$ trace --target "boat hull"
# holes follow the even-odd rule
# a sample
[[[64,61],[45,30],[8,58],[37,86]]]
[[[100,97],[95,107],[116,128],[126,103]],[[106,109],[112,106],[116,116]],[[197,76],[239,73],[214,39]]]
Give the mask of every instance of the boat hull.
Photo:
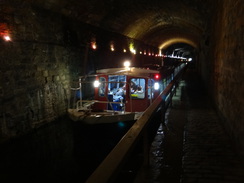
[[[74,121],[79,121],[85,124],[98,124],[113,123],[121,121],[130,121],[135,120],[135,114],[134,112],[130,112],[112,111],[95,112],[83,111],[78,111],[75,109],[69,109],[68,112],[70,118]]]

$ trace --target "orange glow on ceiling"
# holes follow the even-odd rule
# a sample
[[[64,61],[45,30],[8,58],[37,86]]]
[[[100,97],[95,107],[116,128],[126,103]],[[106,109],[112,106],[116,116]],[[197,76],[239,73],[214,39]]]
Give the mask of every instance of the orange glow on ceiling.
[[[165,49],[171,45],[178,43],[185,43],[190,45],[195,48],[196,48],[198,47],[196,43],[191,40],[184,38],[173,38],[169,39],[162,43],[159,47],[159,49]]]
[[[0,32],[3,33],[7,32],[8,31],[7,24],[5,23],[0,23]]]

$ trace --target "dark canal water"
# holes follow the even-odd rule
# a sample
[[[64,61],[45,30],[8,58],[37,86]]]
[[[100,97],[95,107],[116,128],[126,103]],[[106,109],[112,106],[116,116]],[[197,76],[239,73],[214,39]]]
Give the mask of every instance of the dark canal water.
[[[79,170],[76,174],[77,178],[81,174],[80,178],[82,182],[86,180],[89,176],[103,160],[121,139],[123,136],[133,124],[135,122],[121,122],[110,124],[88,125],[83,125],[78,123],[74,124],[74,143],[75,161],[77,165]]]
[[[14,139],[12,139],[7,142],[1,143],[0,148],[0,182],[14,182],[18,181],[31,182],[44,182],[48,181],[57,182],[62,182],[83,183],[91,174],[121,139],[128,130],[134,123],[133,121],[129,122],[120,122],[111,124],[91,125],[84,125],[80,123],[75,123],[66,117],[53,122],[43,125],[28,134],[21,135]],[[135,150],[118,179],[117,183],[124,182],[129,183],[134,177],[137,170],[142,162],[142,143],[139,143]],[[154,123],[151,128],[157,130],[157,123]]]

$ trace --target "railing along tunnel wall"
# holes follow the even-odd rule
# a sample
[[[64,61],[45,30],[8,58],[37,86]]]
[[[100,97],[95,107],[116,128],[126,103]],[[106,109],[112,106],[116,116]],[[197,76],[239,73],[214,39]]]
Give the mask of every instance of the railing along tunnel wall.
[[[150,145],[148,137],[148,132],[147,128],[150,124],[155,122],[151,120],[156,113],[161,116],[161,121],[164,122],[165,113],[170,104],[171,104],[172,98],[176,91],[177,87],[182,75],[187,68],[185,64],[182,64],[174,73],[174,78],[147,109],[122,138],[119,142],[107,156],[87,180],[86,183],[104,183],[113,182],[119,174],[125,163],[135,148],[138,143],[142,140],[143,144],[143,160],[144,165],[148,165],[149,161],[149,150]]]

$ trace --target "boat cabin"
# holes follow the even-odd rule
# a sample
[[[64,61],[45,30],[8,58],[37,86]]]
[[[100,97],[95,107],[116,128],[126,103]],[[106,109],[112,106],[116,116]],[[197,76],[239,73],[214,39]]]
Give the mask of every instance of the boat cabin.
[[[92,109],[96,111],[101,109],[106,110],[122,111],[131,112],[140,112],[145,111],[152,102],[159,94],[160,89],[159,80],[160,80],[159,71],[139,68],[131,68],[127,69],[123,68],[113,68],[107,69],[97,70],[96,79],[94,83],[95,91],[94,96],[94,100],[99,102],[94,103]]]

